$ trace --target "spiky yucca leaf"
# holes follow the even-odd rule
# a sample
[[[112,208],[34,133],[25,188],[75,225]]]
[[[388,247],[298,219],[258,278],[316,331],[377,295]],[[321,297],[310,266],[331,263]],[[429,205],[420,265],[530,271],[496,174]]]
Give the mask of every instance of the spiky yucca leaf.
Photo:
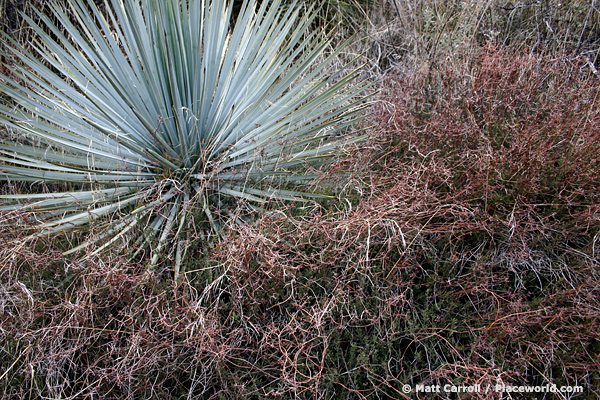
[[[0,195],[1,211],[28,210],[44,236],[94,222],[103,229],[104,248],[129,231],[141,231],[137,247],[153,242],[153,264],[167,244],[177,245],[177,260],[181,260],[184,238],[195,208],[217,229],[212,199],[218,196],[233,196],[260,203],[270,198],[295,199],[305,196],[302,192],[266,188],[264,182],[303,182],[315,176],[303,174],[306,165],[326,164],[340,150],[342,143],[330,139],[357,120],[362,103],[355,101],[365,86],[348,84],[354,79],[354,72],[326,79],[328,65],[339,53],[325,54],[329,44],[320,32],[308,32],[314,13],[300,16],[298,7],[282,7],[281,1],[245,1],[235,26],[230,29],[230,7],[223,1],[201,0],[107,0],[102,13],[91,0],[70,0],[68,11],[50,1],[51,18],[38,11],[39,23],[25,16],[38,38],[26,48],[7,36],[15,63],[6,66],[18,82],[1,75],[0,91],[14,100],[16,107],[0,105],[0,122],[19,139],[0,141],[0,179],[7,181],[42,182],[67,182],[78,190],[56,193]]]

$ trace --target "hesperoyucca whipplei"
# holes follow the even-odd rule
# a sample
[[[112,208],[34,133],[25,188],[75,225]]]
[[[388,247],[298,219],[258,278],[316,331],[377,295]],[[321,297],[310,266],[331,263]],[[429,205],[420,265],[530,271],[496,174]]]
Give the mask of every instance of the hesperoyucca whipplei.
[[[53,18],[37,11],[38,19],[25,18],[36,35],[26,48],[5,34],[12,62],[4,66],[13,79],[1,75],[0,91],[13,102],[0,105],[0,121],[11,134],[0,142],[0,179],[11,182],[69,183],[69,191],[1,195],[0,204],[6,222],[12,213],[25,212],[36,227],[35,235],[49,235],[93,222],[103,232],[70,253],[98,240],[97,252],[133,233],[138,248],[151,248],[151,264],[156,264],[168,244],[179,268],[184,253],[187,233],[199,215],[218,231],[218,219],[214,213],[218,197],[232,196],[260,203],[272,198],[296,200],[308,196],[300,190],[282,190],[279,183],[306,182],[316,177],[305,168],[329,162],[348,142],[361,140],[337,135],[358,120],[364,102],[360,99],[366,85],[356,82],[354,66],[329,77],[330,65],[339,55],[343,45],[333,51],[325,34],[310,29],[315,12],[300,15],[298,7],[282,5],[282,1],[245,1],[236,23],[230,27],[231,7],[221,0],[142,0],[138,1],[106,0],[101,12],[92,0],[71,0],[65,10],[55,2],[48,4]]]

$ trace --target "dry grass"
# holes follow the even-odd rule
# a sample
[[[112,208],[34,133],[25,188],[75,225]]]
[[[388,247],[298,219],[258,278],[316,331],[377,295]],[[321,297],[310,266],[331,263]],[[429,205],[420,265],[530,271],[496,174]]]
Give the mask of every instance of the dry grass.
[[[535,40],[535,21],[524,19],[534,4],[510,10],[517,46],[503,40],[479,45],[481,29],[458,28],[457,37],[444,37],[455,20],[502,13],[492,2],[470,15],[458,9],[445,25],[414,32],[422,43],[451,43],[458,37],[463,45],[450,55],[451,45],[437,46],[435,62],[431,62],[431,44],[424,56],[412,45],[390,57],[391,47],[382,47],[382,61],[370,70],[382,90],[364,125],[372,137],[368,144],[350,150],[330,175],[340,197],[317,204],[273,205],[244,224],[231,224],[223,241],[190,248],[184,280],[175,283],[169,262],[151,272],[118,254],[79,260],[60,257],[61,241],[53,237],[16,249],[5,244],[22,234],[2,226],[0,234],[0,332],[0,391],[2,398],[114,398],[207,399],[264,398],[368,399],[437,398],[430,394],[403,394],[402,384],[470,384],[583,385],[582,398],[600,397],[600,198],[600,116],[598,80],[590,66],[590,49],[595,43],[576,23],[561,25],[563,31],[574,31],[588,50],[568,53],[567,42],[542,50]],[[413,25],[436,2],[388,2],[388,27]],[[396,6],[421,6],[422,14],[396,16]],[[572,13],[560,18],[578,20],[587,14],[573,2]],[[470,393],[458,398],[501,398],[498,394]],[[595,11],[589,9],[588,29],[596,28]],[[547,392],[541,399],[571,398]],[[487,27],[494,21],[484,18],[480,26]],[[405,30],[387,31],[399,38]],[[340,176],[343,169],[352,173],[350,178]],[[239,215],[253,213],[240,207]]]

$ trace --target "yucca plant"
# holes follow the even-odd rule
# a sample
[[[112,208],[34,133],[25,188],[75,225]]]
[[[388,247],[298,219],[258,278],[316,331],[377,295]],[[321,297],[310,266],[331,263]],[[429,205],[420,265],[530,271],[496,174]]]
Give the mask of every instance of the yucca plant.
[[[70,253],[97,241],[96,253],[124,238],[136,240],[136,248],[151,248],[151,265],[155,265],[167,246],[174,251],[177,270],[185,253],[186,234],[201,216],[214,233],[220,226],[215,211],[222,197],[236,197],[258,204],[272,199],[295,200],[309,196],[300,189],[289,186],[315,179],[314,168],[332,160],[345,144],[362,138],[345,138],[342,133],[361,116],[363,84],[354,84],[356,70],[348,68],[330,76],[329,68],[342,49],[332,50],[326,35],[309,29],[316,12],[301,15],[298,6],[283,6],[281,1],[245,1],[234,27],[230,27],[231,8],[226,2],[207,0],[106,0],[102,12],[92,0],[69,0],[67,10],[50,1],[51,17],[36,10],[38,23],[24,15],[36,38],[25,47],[5,35],[14,62],[5,66],[13,79],[1,75],[0,91],[12,101],[0,106],[0,119],[7,133],[0,143],[0,179],[10,182],[60,183],[61,191],[0,195],[5,223],[14,215],[25,216],[28,224],[35,222],[36,235],[50,235],[93,223],[101,234],[66,252]]]

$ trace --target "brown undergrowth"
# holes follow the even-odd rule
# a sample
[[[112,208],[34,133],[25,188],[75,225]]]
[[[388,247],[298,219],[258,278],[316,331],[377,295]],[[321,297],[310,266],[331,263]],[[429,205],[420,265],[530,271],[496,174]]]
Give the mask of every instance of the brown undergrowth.
[[[172,281],[172,265],[167,262],[152,272],[118,254],[74,260],[60,257],[60,242],[48,239],[18,249],[2,246],[0,278],[0,392],[4,398],[159,398],[163,399],[340,398],[436,398],[432,393],[403,393],[402,385],[514,385],[581,385],[584,392],[578,395],[546,393],[538,398],[592,398],[600,394],[600,307],[599,246],[600,120],[597,79],[581,75],[577,58],[532,56],[530,52],[486,47],[468,64],[441,67],[409,76],[387,76],[382,84],[381,101],[374,105],[367,123],[372,141],[350,152],[340,165],[354,173],[339,198],[308,205],[273,206],[246,224],[231,224],[221,242],[188,251],[187,272],[181,283]],[[504,393],[439,394],[438,398],[507,398]],[[2,229],[4,243],[20,234]]]

